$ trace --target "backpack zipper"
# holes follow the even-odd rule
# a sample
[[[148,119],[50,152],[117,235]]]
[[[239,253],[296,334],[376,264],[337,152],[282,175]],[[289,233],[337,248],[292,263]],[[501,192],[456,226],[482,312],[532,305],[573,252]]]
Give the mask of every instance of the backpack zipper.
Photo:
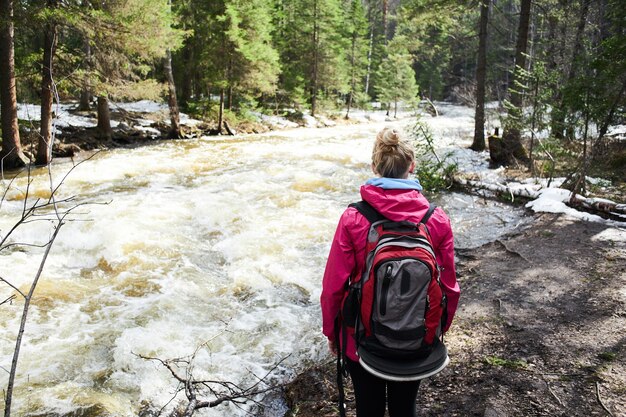
[[[383,316],[386,314],[387,299],[389,288],[391,281],[392,265],[387,265],[384,277],[383,276],[382,291],[381,298],[382,298],[380,306],[380,315]]]

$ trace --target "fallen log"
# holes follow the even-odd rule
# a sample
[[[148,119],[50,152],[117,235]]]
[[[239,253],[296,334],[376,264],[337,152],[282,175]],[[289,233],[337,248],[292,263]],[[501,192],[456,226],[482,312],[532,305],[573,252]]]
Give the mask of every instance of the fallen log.
[[[496,183],[489,183],[481,181],[469,180],[455,177],[453,179],[454,183],[463,187],[463,188],[487,190],[495,193],[506,194],[515,197],[522,197],[530,199],[535,199],[540,196],[540,192],[523,187],[519,187],[515,188],[507,185]]]
[[[606,199],[598,198],[590,198],[570,193],[570,197],[561,202],[575,209],[597,214],[601,214],[613,220],[626,222],[626,204],[614,202]],[[534,190],[518,185],[512,186],[504,184],[494,183],[456,178],[453,178],[454,183],[471,192],[477,190],[486,190],[498,194],[511,196],[511,200],[517,197],[533,200],[541,196],[543,189]]]
[[[568,204],[573,207],[580,207],[591,210],[624,216],[626,216],[626,204],[617,203],[606,199],[598,198],[588,198],[578,195],[572,195]],[[626,221],[625,217],[622,221]]]
[[[234,136],[235,134],[234,129],[233,131],[227,122],[228,121],[223,121],[223,125],[225,130],[226,130],[227,134],[231,136]]]

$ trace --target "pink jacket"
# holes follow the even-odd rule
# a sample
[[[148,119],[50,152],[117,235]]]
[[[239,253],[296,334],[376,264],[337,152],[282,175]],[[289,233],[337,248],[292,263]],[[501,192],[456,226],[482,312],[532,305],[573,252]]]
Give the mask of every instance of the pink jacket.
[[[358,276],[362,270],[365,259],[366,236],[370,225],[366,218],[354,208],[349,207],[342,214],[332,243],[322,283],[321,304],[323,324],[323,333],[330,341],[335,339],[335,321],[346,293],[346,284],[349,278]],[[460,292],[456,278],[453,236],[449,219],[441,208],[437,208],[427,223],[434,247],[437,260],[441,268],[441,282],[447,297],[448,320],[444,330],[447,331],[452,321],[457,308]],[[362,185],[361,190],[361,197],[389,219],[395,221],[409,220],[416,223],[420,221],[428,209],[430,202],[417,190],[385,189],[372,185]],[[349,334],[346,353],[351,360],[358,361],[354,338]]]

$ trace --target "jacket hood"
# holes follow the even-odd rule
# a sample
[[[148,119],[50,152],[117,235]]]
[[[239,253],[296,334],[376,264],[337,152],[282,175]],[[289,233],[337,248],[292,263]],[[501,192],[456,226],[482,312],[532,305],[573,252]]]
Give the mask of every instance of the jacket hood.
[[[419,191],[412,189],[386,189],[370,184],[365,184],[360,188],[361,197],[376,209],[382,215],[393,221],[399,221],[408,220],[416,223],[420,221],[425,214],[429,207],[429,202]]]

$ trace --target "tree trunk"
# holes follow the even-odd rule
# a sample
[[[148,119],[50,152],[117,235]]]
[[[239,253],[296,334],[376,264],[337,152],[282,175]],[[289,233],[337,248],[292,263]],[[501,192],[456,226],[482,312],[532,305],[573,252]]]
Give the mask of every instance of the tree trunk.
[[[489,13],[489,0],[481,0],[481,9],[479,27],[479,44],[477,61],[476,78],[477,87],[476,91],[475,124],[474,137],[471,149],[475,151],[481,151],[485,150],[485,137],[484,133],[485,117],[485,85],[486,77],[487,45],[487,32]]]
[[[350,90],[347,103],[347,109],[345,117],[347,120],[349,117],[349,112],[350,112],[356,88],[356,44],[357,46],[358,33],[355,28],[352,35],[350,63],[351,65],[351,75]]]
[[[563,85],[566,87],[575,79],[578,66],[577,62],[583,47],[582,41],[584,33],[591,0],[582,0],[581,10],[578,22],[572,54],[570,60],[570,65],[566,83]],[[567,105],[564,101],[564,96],[561,92],[558,96],[559,100],[552,117],[551,124],[551,130],[553,135],[559,139],[563,139],[568,136],[566,132],[568,127],[565,120],[567,111]]]
[[[176,94],[176,89],[173,76],[172,65],[171,52],[168,48],[166,52],[166,56],[164,60],[164,69],[167,80],[168,88],[168,104],[170,115],[170,130],[168,136],[169,138],[176,139],[181,138],[179,109]]]
[[[313,60],[312,83],[311,88],[311,116],[315,116],[317,104],[318,75],[319,55],[319,45],[318,43],[319,39],[318,12],[318,5],[316,0],[314,3],[314,9],[313,20],[314,24],[313,29],[313,51],[314,55]]]
[[[222,87],[220,90],[220,101],[219,105],[218,122],[218,126],[217,130],[218,134],[221,134],[223,123],[223,119],[225,96],[225,89]]]
[[[506,153],[507,165],[513,164],[517,160],[527,164],[528,156],[521,142],[521,134],[520,125],[523,113],[523,91],[519,91],[519,87],[522,83],[522,73],[525,69],[526,65],[526,56],[532,0],[522,0],[516,47],[515,66],[513,77],[513,88],[510,95],[510,102],[512,106],[507,117],[508,119],[503,136],[503,142],[504,152]]]
[[[364,92],[369,95],[370,76],[371,72],[372,54],[373,50],[374,32],[374,25],[375,24],[371,23],[372,26],[370,32],[369,42],[369,46],[367,58],[367,69],[365,83],[365,87]]]
[[[499,130],[500,129],[496,128],[494,134],[487,138],[490,156],[490,167],[494,168],[506,165],[507,161],[506,155],[504,151],[504,147],[502,139],[499,135]]]
[[[84,78],[80,96],[78,111],[91,111],[91,101],[93,97],[91,89],[91,84],[89,78],[89,74]],[[91,51],[91,47],[88,39],[85,37],[83,49],[85,54],[85,61],[87,69],[91,69],[91,62],[92,58]]]
[[[98,117],[97,129],[99,138],[107,140],[112,140],[112,132],[110,116],[110,112],[108,102],[108,98],[105,96],[98,96],[97,101],[97,119]]]
[[[17,114],[17,103],[14,58],[14,36],[13,13],[13,0],[0,0],[0,63],[0,104],[2,140],[2,147],[0,151],[0,170],[23,167],[28,162],[22,151],[21,147]]]
[[[52,138],[52,110],[54,98],[53,73],[53,61],[55,53],[57,40],[57,25],[53,22],[47,22],[44,37],[44,47],[42,69],[41,108],[41,119],[40,134],[37,151],[36,160],[36,165],[48,165],[51,160]],[[52,8],[56,7],[56,0],[48,0],[48,8]]]
[[[388,35],[388,6],[389,0],[383,0],[382,3],[382,18],[383,32],[384,44],[387,45],[388,41],[387,37]]]
[[[181,91],[180,104],[185,108],[189,101],[191,97],[192,93],[192,83],[194,79],[194,72],[191,68],[195,68],[193,48],[189,45],[185,45],[182,50],[183,66],[183,78],[181,81]]]
[[[232,111],[233,105],[233,89],[232,85],[229,85],[227,93],[227,101],[226,108],[230,111]]]

